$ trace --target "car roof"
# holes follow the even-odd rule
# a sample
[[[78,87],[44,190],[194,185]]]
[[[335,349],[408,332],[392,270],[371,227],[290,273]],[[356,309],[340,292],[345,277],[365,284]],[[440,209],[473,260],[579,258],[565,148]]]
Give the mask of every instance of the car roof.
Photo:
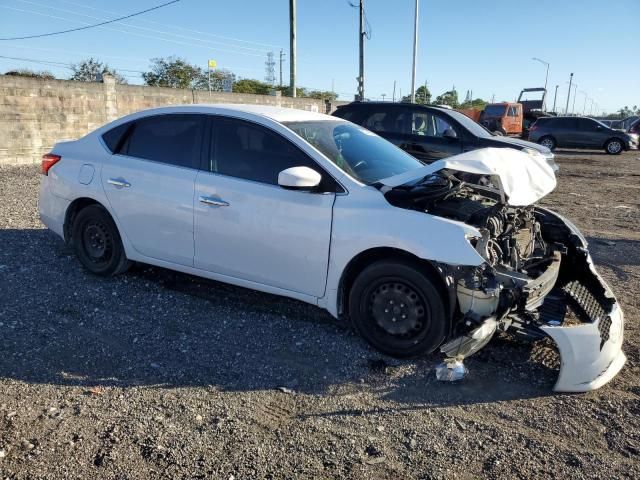
[[[182,113],[198,113],[225,114],[241,113],[270,118],[278,122],[309,121],[325,121],[329,120],[334,121],[338,120],[337,118],[321,113],[298,109],[263,105],[227,104],[187,104],[147,109],[136,113],[134,116],[139,117],[157,114]]]
[[[426,105],[414,103],[404,102],[373,101],[369,101],[363,102],[356,101],[350,103],[338,106],[339,109],[345,108],[356,107],[381,106],[392,106],[396,107],[407,106],[423,108],[430,109],[434,109],[443,112],[450,112],[451,109],[438,106],[434,105]]]

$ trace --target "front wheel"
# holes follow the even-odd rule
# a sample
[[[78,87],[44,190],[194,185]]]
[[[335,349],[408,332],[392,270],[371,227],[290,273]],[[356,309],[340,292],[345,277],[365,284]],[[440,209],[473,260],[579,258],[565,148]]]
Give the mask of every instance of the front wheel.
[[[615,139],[610,139],[605,145],[605,150],[607,154],[616,155],[621,153],[624,147],[622,141],[618,139],[614,138]]]
[[[364,269],[354,282],[349,295],[349,312],[354,327],[364,339],[381,352],[396,357],[412,357],[432,352],[443,342],[447,333],[448,322],[442,296],[434,284],[433,280],[410,262],[400,259],[378,261]]]
[[[72,232],[73,246],[80,261],[91,273],[103,276],[115,275],[126,271],[129,266],[117,227],[108,212],[102,207],[98,205],[91,205],[79,211],[73,223]]]

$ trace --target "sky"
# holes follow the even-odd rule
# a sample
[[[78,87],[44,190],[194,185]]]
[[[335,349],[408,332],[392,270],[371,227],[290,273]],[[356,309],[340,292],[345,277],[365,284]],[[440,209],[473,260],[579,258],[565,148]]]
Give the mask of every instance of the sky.
[[[544,87],[546,66],[532,59],[536,57],[550,63],[547,106],[552,106],[556,84],[558,111],[566,105],[570,72],[574,73],[575,111],[579,113],[593,100],[602,111],[613,112],[626,105],[640,105],[640,0],[537,0],[531,3],[518,0],[420,0],[417,85],[427,84],[434,97],[455,86],[462,100],[468,89],[483,100],[514,101],[522,87]],[[0,41],[0,56],[34,60],[0,59],[0,73],[15,68],[45,69],[64,79],[71,71],[64,66],[92,56],[102,60],[126,76],[129,83],[142,83],[138,72],[148,70],[150,58],[174,55],[206,68],[208,59],[216,60],[219,68],[227,68],[240,77],[264,80],[267,52],[274,51],[278,82],[280,49],[284,50],[283,83],[289,84],[289,0],[182,0],[173,4],[128,20],[87,30],[34,39]],[[357,88],[358,62],[358,10],[346,0],[297,0],[297,86],[338,92],[340,99],[352,100]],[[396,100],[410,92],[413,37],[414,0],[363,0],[371,35],[365,42],[365,97],[390,100],[396,83]],[[166,0],[0,0],[0,37],[6,38],[54,32],[108,20],[161,4]],[[573,92],[568,109],[574,109]]]

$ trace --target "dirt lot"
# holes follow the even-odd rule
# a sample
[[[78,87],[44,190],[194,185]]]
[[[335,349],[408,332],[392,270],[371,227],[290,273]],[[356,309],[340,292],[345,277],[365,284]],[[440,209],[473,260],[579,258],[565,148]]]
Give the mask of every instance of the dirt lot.
[[[306,304],[140,265],[125,275],[111,279],[96,278],[84,272],[68,247],[39,223],[36,206],[39,177],[36,167],[0,168],[0,478],[236,478],[542,478],[640,478],[640,153],[613,156],[559,151],[560,187],[543,202],[573,219],[589,238],[599,271],[610,281],[625,310],[627,367],[610,385],[590,394],[551,395],[555,372],[531,359],[532,345],[501,337],[466,362],[472,374],[461,384],[441,384],[434,379],[433,366],[441,359],[437,354],[418,361],[399,361],[381,356],[329,315]]]

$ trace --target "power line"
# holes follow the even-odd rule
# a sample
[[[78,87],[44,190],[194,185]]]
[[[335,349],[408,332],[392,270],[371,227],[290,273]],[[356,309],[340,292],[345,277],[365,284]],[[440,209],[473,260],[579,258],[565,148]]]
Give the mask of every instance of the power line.
[[[146,19],[140,19],[138,20],[144,23],[155,24],[163,27],[176,29],[190,32],[202,35],[239,42],[263,46],[273,48],[273,47],[282,48],[277,45],[260,42],[251,41],[237,38],[219,35],[201,31],[189,28],[166,24],[159,22]],[[96,11],[113,14],[119,14],[116,12],[98,8],[66,0],[59,0],[63,3]]]
[[[104,29],[136,36],[146,38],[163,41],[176,44],[189,46],[206,49],[210,50],[212,48],[205,45],[166,38],[164,38],[159,36],[140,33],[115,28],[107,26],[99,26],[98,28]],[[69,21],[70,19],[42,12],[31,10],[26,10],[8,6],[0,5],[1,8],[22,12],[35,14],[55,19]],[[252,53],[240,51],[237,51],[215,47],[219,51],[233,53],[250,56],[264,58],[263,54]],[[79,20],[71,20],[80,23],[86,23]]]
[[[206,42],[216,46],[219,45],[235,48],[260,52],[264,54],[270,49],[262,48],[257,48],[211,40],[203,40],[198,37],[188,36],[147,27],[137,25],[129,23],[120,23],[121,26],[147,31],[189,40],[195,40],[201,42]],[[28,0],[16,0],[20,2],[56,11],[97,20],[105,20],[105,17],[99,17],[62,8],[55,7]],[[73,22],[86,23],[79,20],[73,19],[65,19]],[[40,12],[32,11],[31,13],[43,14]]]
[[[0,38],[0,41],[15,40],[21,40],[34,38],[38,38],[56,35],[78,31],[84,30],[97,27],[140,15],[178,2],[181,0],[173,0],[148,9],[137,12],[121,17],[96,24],[61,31],[35,35],[16,37]]]

